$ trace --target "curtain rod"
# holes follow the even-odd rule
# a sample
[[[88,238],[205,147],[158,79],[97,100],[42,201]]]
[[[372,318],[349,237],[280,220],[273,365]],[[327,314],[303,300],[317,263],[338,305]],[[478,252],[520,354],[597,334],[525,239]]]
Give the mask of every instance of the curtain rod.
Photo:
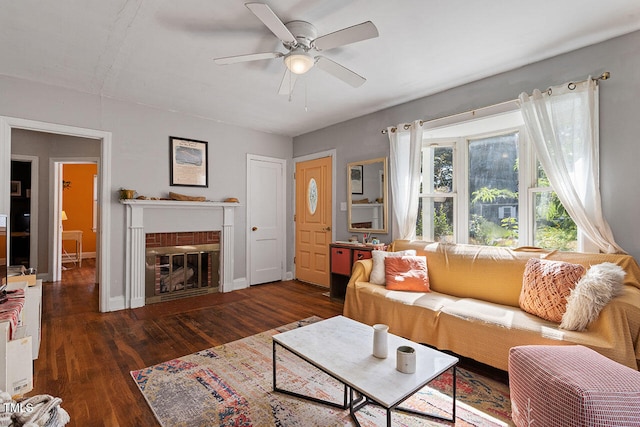
[[[411,125],[411,124],[408,123],[403,125],[404,130],[406,130],[410,129]],[[397,127],[392,127],[391,130],[392,133],[396,131],[397,129]],[[384,129],[380,132],[383,134],[387,134],[387,129]],[[425,121],[421,120],[419,122],[421,127],[423,125]]]
[[[607,80],[611,78],[610,72],[606,71],[599,76],[591,79],[596,82],[602,80]],[[582,83],[588,81],[587,79],[577,82],[568,82],[567,87],[571,90],[575,89],[577,83]],[[409,130],[412,125],[408,123],[403,125],[404,130]],[[381,131],[382,134],[387,134],[388,130],[386,128]],[[392,127],[391,130],[392,133],[397,131],[397,127]],[[420,120],[419,122],[421,126],[426,122],[424,120]],[[547,89],[547,91],[549,90],[551,89]]]

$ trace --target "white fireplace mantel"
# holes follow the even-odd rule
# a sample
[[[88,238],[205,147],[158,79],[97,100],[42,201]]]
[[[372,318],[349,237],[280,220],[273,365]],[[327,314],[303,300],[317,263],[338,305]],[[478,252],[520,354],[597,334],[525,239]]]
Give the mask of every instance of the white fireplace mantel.
[[[176,227],[185,225],[168,220],[162,230],[147,230],[152,226],[150,220],[150,211],[154,209],[153,218],[163,214],[174,215],[185,209],[189,220],[184,222],[192,227],[199,225],[191,217],[198,211],[204,211],[207,217],[207,224],[191,231],[221,230],[220,292],[233,290],[234,217],[234,213],[239,204],[223,202],[200,202],[165,200],[148,200],[129,199],[119,201],[127,207],[125,248],[126,252],[125,272],[126,276],[125,291],[126,306],[132,308],[145,306],[145,276],[146,232],[174,232],[186,230]],[[221,213],[221,215],[208,215],[211,213]]]

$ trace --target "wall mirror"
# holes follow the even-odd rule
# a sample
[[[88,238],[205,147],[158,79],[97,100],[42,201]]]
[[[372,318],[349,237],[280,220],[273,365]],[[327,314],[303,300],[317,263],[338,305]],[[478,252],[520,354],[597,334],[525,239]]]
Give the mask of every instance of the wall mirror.
[[[383,157],[364,161],[348,163],[347,168],[348,194],[348,231],[353,232],[386,233],[388,228],[388,217],[387,208],[388,204],[387,165],[387,157]]]

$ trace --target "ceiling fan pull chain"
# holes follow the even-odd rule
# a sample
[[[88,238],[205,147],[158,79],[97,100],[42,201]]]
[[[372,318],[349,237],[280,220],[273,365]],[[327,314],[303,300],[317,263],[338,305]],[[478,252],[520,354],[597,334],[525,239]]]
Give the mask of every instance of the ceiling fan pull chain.
[[[293,73],[289,72],[289,86],[288,101],[291,102],[292,100],[293,85],[292,84],[292,74]]]
[[[305,87],[305,107],[304,105],[305,112],[308,112],[308,107],[307,98],[308,100],[307,91],[307,85],[306,78],[304,83]]]

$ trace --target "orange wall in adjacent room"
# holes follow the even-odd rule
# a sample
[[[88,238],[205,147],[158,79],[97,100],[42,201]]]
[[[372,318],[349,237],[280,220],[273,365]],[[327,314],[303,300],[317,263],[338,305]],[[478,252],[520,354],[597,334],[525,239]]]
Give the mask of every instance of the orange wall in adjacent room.
[[[83,254],[88,253],[95,253],[96,249],[96,233],[92,230],[93,224],[93,176],[97,174],[97,164],[63,164],[63,181],[71,182],[67,188],[62,190],[62,208],[65,212],[68,218],[62,224],[64,230],[83,230]],[[63,241],[64,249],[69,253],[75,253],[75,243],[72,241]]]

